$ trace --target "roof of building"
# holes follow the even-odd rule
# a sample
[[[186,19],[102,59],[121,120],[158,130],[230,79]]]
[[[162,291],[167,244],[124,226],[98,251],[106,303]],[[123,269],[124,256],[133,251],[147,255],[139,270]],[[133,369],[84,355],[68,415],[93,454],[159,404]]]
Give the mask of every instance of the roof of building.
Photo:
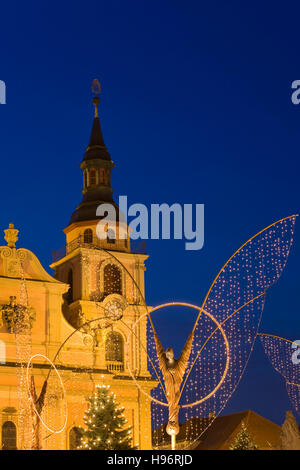
[[[193,448],[199,450],[228,450],[241,428],[242,422],[246,424],[249,432],[260,449],[275,449],[280,448],[280,437],[281,427],[269,420],[251,410],[245,411],[217,417],[201,436],[198,441],[198,445],[193,445]],[[201,431],[200,430],[207,426],[209,418],[194,418],[181,425],[177,440],[178,446],[186,440],[189,435],[189,440],[193,441]],[[165,424],[157,430],[153,431],[153,438],[164,445],[170,440],[165,431]]]
[[[201,441],[197,447],[197,449],[213,449],[224,450],[229,449],[241,428],[242,422],[246,424],[247,428],[253,439],[260,449],[276,448],[280,446],[280,435],[281,427],[269,420],[251,410],[241,412],[217,417],[209,428],[205,432],[200,440]]]

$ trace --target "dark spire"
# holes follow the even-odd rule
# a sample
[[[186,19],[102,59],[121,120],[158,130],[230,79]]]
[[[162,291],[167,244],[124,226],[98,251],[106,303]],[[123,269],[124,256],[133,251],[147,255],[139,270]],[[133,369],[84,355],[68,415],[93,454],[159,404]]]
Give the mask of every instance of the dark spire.
[[[105,145],[102,133],[101,128],[100,122],[98,114],[98,105],[100,104],[100,100],[97,96],[93,98],[93,103],[95,107],[95,111],[94,118],[91,135],[90,137],[90,141],[83,159],[83,161],[94,159],[111,160],[110,155]]]

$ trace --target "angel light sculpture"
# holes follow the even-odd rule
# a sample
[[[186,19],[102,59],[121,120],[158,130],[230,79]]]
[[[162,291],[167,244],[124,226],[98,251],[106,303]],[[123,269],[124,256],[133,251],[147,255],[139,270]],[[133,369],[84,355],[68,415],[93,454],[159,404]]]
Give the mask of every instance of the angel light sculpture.
[[[180,431],[181,448],[191,447],[199,438],[222,410],[239,383],[246,366],[256,338],[263,309],[267,289],[277,281],[285,267],[292,243],[296,214],[274,223],[254,235],[235,252],[224,265],[215,278],[208,291],[201,306],[197,306],[181,302],[174,302],[153,308],[148,315],[147,345],[141,345],[147,349],[149,371],[159,384],[149,394],[138,379],[138,375],[128,367],[133,379],[142,392],[152,401],[153,447],[166,446],[171,436],[171,445],[174,450],[176,443],[176,436]],[[196,310],[197,316],[192,331],[187,340],[180,357],[176,361],[172,348],[164,349],[154,326],[152,319],[154,312],[162,309],[183,306]],[[137,320],[133,328],[137,327],[142,317]],[[179,422],[183,423],[180,428]]]

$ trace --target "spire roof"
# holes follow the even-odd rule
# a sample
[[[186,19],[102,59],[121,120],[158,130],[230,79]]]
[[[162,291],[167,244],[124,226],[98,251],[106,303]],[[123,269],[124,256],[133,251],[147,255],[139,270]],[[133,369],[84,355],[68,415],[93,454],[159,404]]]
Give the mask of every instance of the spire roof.
[[[83,161],[90,160],[98,159],[105,160],[111,160],[110,155],[105,145],[102,133],[98,111],[98,105],[100,104],[100,100],[97,96],[93,98],[93,103],[95,107],[95,111],[93,124],[89,143],[84,156]]]

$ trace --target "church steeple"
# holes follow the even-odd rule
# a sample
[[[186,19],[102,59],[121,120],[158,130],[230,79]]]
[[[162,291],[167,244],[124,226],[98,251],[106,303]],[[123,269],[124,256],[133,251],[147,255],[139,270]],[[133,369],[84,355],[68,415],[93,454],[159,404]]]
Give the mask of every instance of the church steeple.
[[[113,199],[113,190],[111,186],[111,170],[114,166],[109,153],[103,139],[98,111],[100,100],[98,96],[94,96],[93,101],[95,108],[93,124],[89,143],[80,166],[83,172],[83,187],[82,191],[83,197],[81,204],[75,210],[71,217],[70,224],[77,222],[88,221],[97,219],[96,214],[96,210],[99,205],[103,203],[111,203],[115,206],[118,214],[118,208]],[[99,82],[97,93],[101,90]],[[95,94],[95,86],[92,86],[93,91]]]
[[[93,97],[93,103],[95,107],[95,111],[94,118],[90,140],[89,144],[86,150],[83,160],[87,161],[88,160],[98,158],[105,160],[111,160],[109,153],[105,145],[102,133],[98,111],[98,107],[100,103],[100,99],[97,97]]]

